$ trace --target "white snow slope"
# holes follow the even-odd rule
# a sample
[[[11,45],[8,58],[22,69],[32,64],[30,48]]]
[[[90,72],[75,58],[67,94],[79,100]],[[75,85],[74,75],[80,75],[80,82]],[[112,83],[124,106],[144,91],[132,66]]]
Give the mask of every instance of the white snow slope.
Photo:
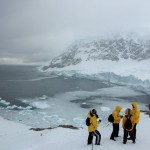
[[[87,141],[88,133],[87,128],[86,126],[78,130],[60,128],[50,129],[52,130],[35,131],[29,130],[30,128],[31,127],[27,126],[14,122],[0,118],[0,149],[3,150],[91,150],[91,145],[87,145]],[[95,145],[94,145],[93,149],[96,150],[100,149],[107,150],[131,150],[129,149],[136,150],[148,150],[149,148],[149,144],[150,134],[149,129],[150,119],[148,115],[142,114],[141,115],[141,120],[137,127],[137,139],[135,144],[134,144],[130,141],[128,141],[126,145],[122,145],[123,134],[123,130],[120,123],[120,133],[121,137],[117,138],[117,141],[113,141],[109,139],[112,130],[112,126],[111,125],[107,126],[107,127],[101,124],[99,126],[99,130],[102,136],[101,142],[101,146]]]

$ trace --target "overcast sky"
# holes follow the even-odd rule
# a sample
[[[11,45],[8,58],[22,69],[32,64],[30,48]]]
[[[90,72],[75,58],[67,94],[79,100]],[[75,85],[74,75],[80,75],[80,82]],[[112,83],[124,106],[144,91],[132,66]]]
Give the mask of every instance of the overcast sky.
[[[41,64],[44,62],[48,61],[53,57],[59,55],[67,47],[76,40],[85,38],[100,37],[103,35],[107,35],[116,33],[121,32],[133,30],[141,31],[146,33],[150,31],[150,0],[0,0],[0,64],[20,64],[25,63],[30,64],[35,63]]]

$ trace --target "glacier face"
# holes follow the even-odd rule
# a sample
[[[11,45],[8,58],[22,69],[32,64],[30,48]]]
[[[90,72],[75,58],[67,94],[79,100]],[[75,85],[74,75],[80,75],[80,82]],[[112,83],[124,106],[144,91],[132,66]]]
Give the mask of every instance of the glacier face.
[[[139,79],[132,75],[124,76],[118,75],[112,72],[102,72],[94,74],[89,74],[86,72],[81,71],[77,70],[58,70],[60,71],[53,70],[52,72],[52,70],[48,72],[51,75],[57,75],[66,77],[79,78],[84,78],[92,80],[100,80],[104,82],[104,81],[111,86],[111,84],[114,84],[126,86],[130,87],[138,91],[142,92],[146,94],[150,94],[150,80],[143,80]]]

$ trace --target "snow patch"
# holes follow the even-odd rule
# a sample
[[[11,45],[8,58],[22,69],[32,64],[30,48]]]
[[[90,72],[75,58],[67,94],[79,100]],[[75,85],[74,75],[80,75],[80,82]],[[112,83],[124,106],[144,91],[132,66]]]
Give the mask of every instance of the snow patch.
[[[30,105],[36,108],[42,109],[49,108],[50,108],[50,104],[49,106],[46,102],[34,102]]]
[[[112,110],[108,107],[101,107],[101,109],[103,112]]]
[[[46,150],[51,147],[56,150],[83,150],[92,149],[91,145],[87,145],[88,131],[86,126],[84,126],[78,130],[67,129],[61,128],[57,128],[50,130],[45,130],[36,132],[36,131],[29,130],[31,127],[20,124],[12,121],[6,120],[0,117],[1,126],[0,131],[0,137],[1,137],[0,141],[1,149],[4,150],[11,150],[9,149],[16,150]],[[120,126],[119,135],[122,137],[117,138],[117,141],[115,142],[109,139],[110,136],[112,131],[112,126],[110,125],[100,123],[98,129],[100,132],[102,136],[101,141],[101,146],[93,145],[93,149],[96,150],[102,149],[105,150],[126,150],[130,149],[135,150],[139,150],[143,149],[148,150],[149,148],[149,142],[150,136],[149,132],[147,132],[149,129],[150,120],[148,115],[141,114],[141,120],[140,122],[137,126],[137,135],[136,142],[134,145],[131,140],[130,142],[128,139],[127,144],[123,145],[122,140],[123,142],[123,130],[120,122]],[[95,137],[93,140],[95,141]],[[77,119],[78,121],[78,116]],[[59,140],[59,145],[58,143]]]

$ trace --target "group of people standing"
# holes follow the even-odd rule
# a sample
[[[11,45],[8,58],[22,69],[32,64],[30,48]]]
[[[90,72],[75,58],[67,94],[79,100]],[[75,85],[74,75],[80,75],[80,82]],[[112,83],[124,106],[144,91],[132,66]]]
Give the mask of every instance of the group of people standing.
[[[132,109],[128,108],[125,110],[125,114],[124,116],[120,115],[122,108],[120,105],[116,106],[115,110],[113,110],[112,115],[114,119],[113,124],[112,122],[113,130],[111,134],[110,139],[111,140],[116,141],[115,137],[116,138],[119,137],[119,125],[121,121],[122,118],[122,127],[124,131],[123,140],[123,144],[126,144],[127,142],[127,140],[132,140],[134,144],[135,143],[136,137],[136,127],[139,122],[140,116],[140,111],[136,102],[133,102],[132,105]],[[96,136],[95,145],[100,145],[101,137],[101,135],[99,131],[97,130],[99,121],[98,118],[97,111],[94,109],[92,109],[88,114],[88,116],[86,117],[90,118],[90,125],[88,127],[89,134],[88,139],[88,143],[86,144],[91,144],[93,139],[93,136]],[[129,138],[128,136],[129,134]]]

